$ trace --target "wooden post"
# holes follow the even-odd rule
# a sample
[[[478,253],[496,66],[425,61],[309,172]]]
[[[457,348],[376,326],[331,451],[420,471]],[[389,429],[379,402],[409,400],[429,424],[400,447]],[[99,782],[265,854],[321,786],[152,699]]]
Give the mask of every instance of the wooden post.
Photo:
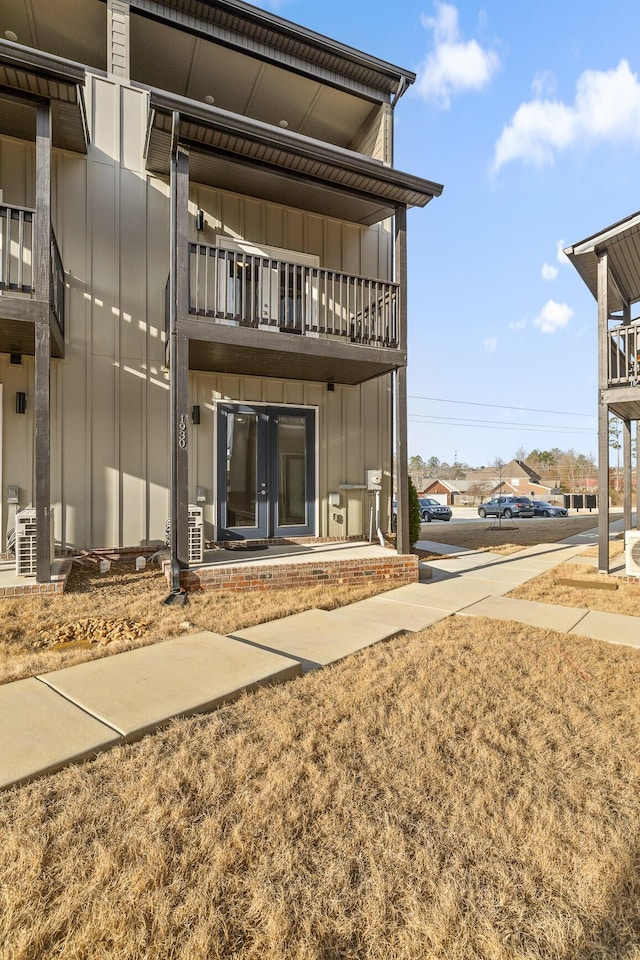
[[[36,209],[33,246],[34,250],[34,283],[36,299],[45,303],[47,308],[35,323],[35,395],[34,410],[35,432],[35,466],[36,552],[36,579],[38,583],[48,583],[51,575],[50,524],[50,322],[49,313],[51,270],[51,113],[49,104],[41,104],[37,106],[36,121]]]
[[[177,264],[177,346],[176,354],[177,370],[177,407],[178,441],[176,454],[177,458],[177,487],[178,497],[177,504],[178,558],[181,566],[188,566],[188,465],[189,453],[188,448],[189,426],[188,367],[188,337],[181,332],[182,321],[188,318],[189,237],[188,232],[189,168],[189,153],[179,146],[177,160],[177,248],[176,252]]]
[[[397,553],[408,554],[411,550],[409,527],[408,460],[407,425],[407,388],[406,365],[397,369],[395,377],[396,429],[397,508]],[[396,208],[395,223],[395,281],[399,284],[397,313],[398,323],[398,345],[401,350],[407,350],[407,281],[406,206]]]
[[[635,486],[636,498],[635,523],[636,529],[640,530],[640,421],[636,420],[636,469]]]
[[[598,572],[609,573],[609,464],[608,405],[603,397],[608,384],[608,256],[606,251],[597,251],[597,292],[598,314],[598,510]]]
[[[631,441],[631,421],[624,418],[623,423],[622,449],[623,455],[623,507],[624,527],[625,531],[632,528],[632,504],[631,506],[632,494]]]

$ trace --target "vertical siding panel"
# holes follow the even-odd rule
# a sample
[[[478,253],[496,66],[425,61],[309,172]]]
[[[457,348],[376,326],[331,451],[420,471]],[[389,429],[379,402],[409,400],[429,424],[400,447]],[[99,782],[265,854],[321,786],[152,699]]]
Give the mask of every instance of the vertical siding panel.
[[[367,405],[362,402],[362,387],[344,387],[343,392],[343,413],[344,461],[344,482],[353,483],[364,483],[366,478],[365,469],[370,463],[363,463],[363,427],[360,420]],[[366,493],[360,490],[343,491],[343,497],[348,500],[348,507],[346,511],[346,528],[343,535],[351,535],[359,533],[368,528],[368,518],[363,527],[363,499],[367,504]],[[376,462],[370,466],[379,466]]]
[[[90,544],[116,546],[119,539],[119,476],[117,452],[117,417],[115,419],[117,370],[109,358],[94,356],[92,365],[91,400],[93,426],[91,459],[92,491],[90,512],[91,520]]]
[[[324,267],[324,231],[322,218],[311,215],[306,216],[306,232],[307,240],[305,252],[312,254],[320,258],[320,264]]]
[[[0,169],[2,177],[1,185],[3,189],[3,202],[22,206],[35,207],[35,149],[33,144],[2,139],[0,146]]]
[[[325,230],[324,257],[324,266],[331,270],[342,270],[342,225],[339,221],[329,220],[325,220],[324,225]]]
[[[91,144],[89,156],[91,160],[103,162],[116,162],[120,158],[119,113],[117,98],[119,94],[119,83],[92,75],[91,79],[92,95],[92,104],[90,110],[90,115],[93,120],[91,127]]]
[[[146,385],[146,372],[139,366],[134,374],[134,368],[126,365],[120,376],[120,406],[122,421],[120,428],[120,456],[119,454],[122,512],[120,546],[138,546],[146,539],[146,504],[144,447],[141,441],[143,432],[142,421],[143,397]]]
[[[223,193],[221,196],[221,202],[220,206],[222,225],[222,234],[233,239],[242,238],[244,234],[243,226],[243,209],[242,198],[232,194]]]
[[[144,92],[125,86],[120,87],[121,95],[122,120],[121,125],[121,163],[125,169],[138,173],[144,181],[145,177],[144,168],[144,152],[148,95]]]
[[[363,276],[375,278],[385,279],[387,275],[381,264],[380,257],[380,237],[378,229],[369,229],[371,230],[362,231],[360,239],[361,243],[361,272]]]
[[[116,345],[116,327],[113,310],[118,310],[119,294],[117,286],[119,271],[117,250],[118,242],[116,169],[111,165],[96,163],[89,166],[89,200],[91,207],[91,245],[92,349],[94,354],[114,358]]]
[[[13,508],[6,509],[6,485],[18,485],[20,489],[20,509],[33,501],[32,475],[33,425],[28,415],[15,415],[15,395],[17,391],[25,392],[27,396],[27,412],[32,404],[33,390],[33,364],[29,362],[29,358],[23,357],[22,365],[11,365],[9,355],[0,355],[0,382],[2,386],[0,415],[2,419],[0,461],[0,479],[2,495],[2,526],[0,530],[3,551],[7,530],[15,526]]]
[[[300,211],[290,210],[286,210],[285,221],[286,226],[284,240],[284,244],[286,248],[294,251],[305,252],[305,240],[304,217]]]
[[[244,238],[252,241],[256,243],[260,243],[264,242],[263,229],[263,212],[264,204],[259,201],[247,198],[244,203],[245,207],[244,214]]]
[[[275,404],[280,404],[284,402],[284,396],[283,383],[282,381],[269,378],[270,379],[265,379],[263,389],[263,398],[265,402]]]
[[[146,434],[149,439],[146,448],[146,461],[147,499],[149,515],[148,526],[148,536],[151,542],[164,542],[164,526],[169,513],[169,485],[170,465],[169,442],[169,393],[168,374],[162,372],[159,365],[152,363],[149,370],[146,411]]]
[[[346,273],[350,274],[361,275],[362,273],[360,258],[360,244],[362,231],[356,226],[344,223],[343,228],[343,254],[341,270]]]
[[[280,247],[284,247],[285,243],[284,239],[283,218],[284,208],[273,204],[267,204],[265,208],[265,237],[264,241],[267,245]]]

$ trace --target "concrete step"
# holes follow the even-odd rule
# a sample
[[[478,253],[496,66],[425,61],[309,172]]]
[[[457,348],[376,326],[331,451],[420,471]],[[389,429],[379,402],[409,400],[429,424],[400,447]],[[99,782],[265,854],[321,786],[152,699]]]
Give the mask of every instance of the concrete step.
[[[339,660],[354,652],[403,632],[402,627],[391,627],[362,618],[358,619],[357,629],[352,621],[340,622],[333,612],[313,609],[292,616],[272,621],[234,633],[233,637],[259,647],[298,660],[304,673]]]

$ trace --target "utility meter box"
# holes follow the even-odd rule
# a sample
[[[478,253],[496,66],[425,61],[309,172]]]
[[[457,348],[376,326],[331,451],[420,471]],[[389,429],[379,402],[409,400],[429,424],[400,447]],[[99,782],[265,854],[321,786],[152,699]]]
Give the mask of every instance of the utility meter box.
[[[367,469],[367,489],[370,491],[377,491],[382,489],[382,470],[379,468]]]

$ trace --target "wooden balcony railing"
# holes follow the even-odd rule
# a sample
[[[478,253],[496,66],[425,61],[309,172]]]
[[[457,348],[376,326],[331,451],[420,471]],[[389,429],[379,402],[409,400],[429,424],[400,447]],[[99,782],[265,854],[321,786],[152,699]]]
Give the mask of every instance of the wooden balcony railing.
[[[65,289],[64,280],[64,270],[60,253],[55,234],[52,227],[50,240],[51,256],[50,306],[62,337],[64,340],[64,317],[65,313],[64,306]]]
[[[35,211],[31,209],[0,204],[0,289],[10,291],[33,294],[33,226],[35,218]]]
[[[5,291],[27,294],[33,297],[35,293],[33,263],[35,210],[6,204],[0,204],[0,290]],[[64,337],[64,298],[65,294],[63,265],[54,231],[51,227],[50,241],[51,282],[50,287],[50,306],[62,337]]]
[[[640,383],[640,326],[634,323],[627,325],[619,325],[608,331],[609,348],[608,353],[608,385],[634,385]]]
[[[189,314],[219,322],[309,336],[328,336],[359,344],[396,348],[398,344],[397,319],[398,284],[340,273],[336,271],[195,243],[189,243]]]

